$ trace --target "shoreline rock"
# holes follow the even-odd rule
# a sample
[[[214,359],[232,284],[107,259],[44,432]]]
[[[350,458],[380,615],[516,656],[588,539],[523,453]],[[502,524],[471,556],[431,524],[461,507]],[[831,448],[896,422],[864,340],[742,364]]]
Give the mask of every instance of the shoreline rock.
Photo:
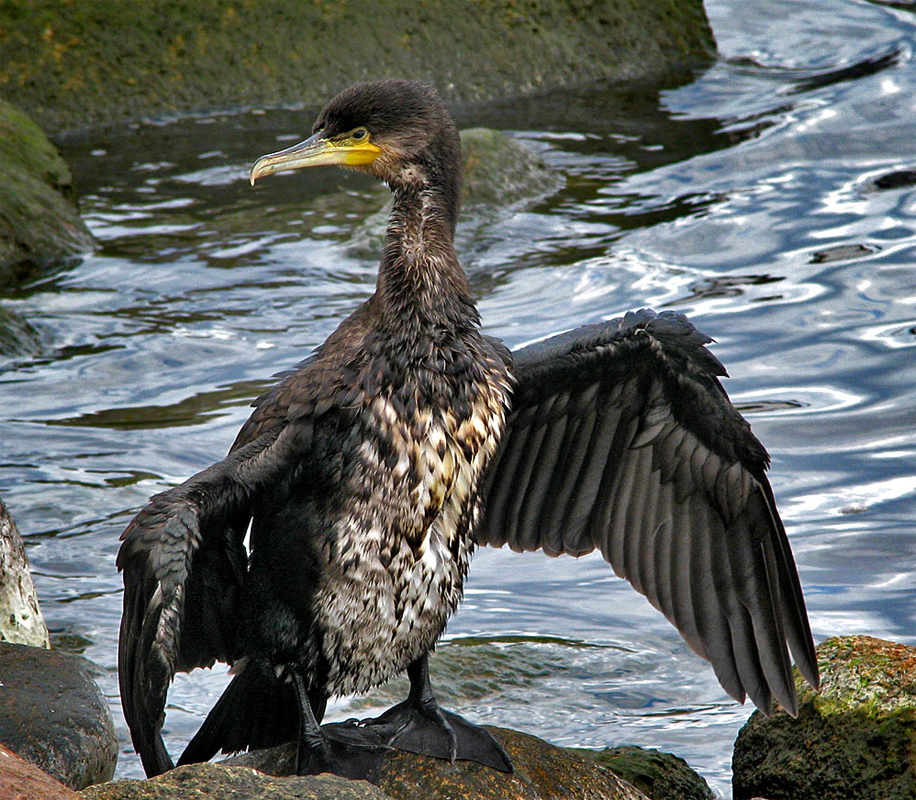
[[[91,677],[92,665],[80,656],[17,644],[0,643],[0,741],[13,752],[70,788],[77,791],[91,784],[110,780],[114,773],[118,752],[117,740],[107,701]]]
[[[514,762],[515,772],[510,775],[473,762],[461,761],[452,764],[444,760],[395,750],[385,755],[377,786],[395,800],[415,800],[419,798],[467,798],[477,800],[649,800],[648,796],[591,758],[577,751],[558,747],[534,736],[509,729],[486,726]],[[228,759],[224,764],[250,767],[276,776],[292,774],[295,767],[295,744],[289,744],[248,753]]]
[[[450,101],[484,100],[593,81],[641,78],[708,61],[716,49],[701,0],[541,0],[537,2],[440,0],[366,0],[357,4],[336,0],[319,3],[267,0],[257,3],[226,3],[221,0],[165,0],[128,4],[110,0],[90,0],[62,5],[54,0],[15,0],[0,5],[0,84],[4,97],[29,112],[41,125],[56,133],[156,116],[230,108],[322,102],[341,88],[356,81],[387,76],[418,78],[434,82]]]
[[[42,648],[50,648],[49,633],[40,609],[21,535],[1,498],[0,500],[0,641]],[[0,315],[0,326],[4,316]]]
[[[389,795],[365,781],[352,781],[332,775],[276,777],[265,774],[252,768],[213,763],[184,765],[164,774],[147,780],[121,780],[90,787],[76,796],[85,800],[285,800],[391,800]]]
[[[12,800],[80,800],[78,794],[2,745],[0,745],[0,797]]]
[[[617,746],[598,751],[578,750],[630,783],[654,800],[715,800],[715,796],[705,780],[689,766],[685,760],[675,755],[657,750],[634,746]]]
[[[75,257],[92,249],[95,242],[77,211],[70,170],[55,148],[34,122],[23,111],[0,99],[0,182],[4,186],[0,198],[0,286],[18,283],[36,271],[55,262]]]
[[[829,638],[817,647],[822,686],[818,694],[796,679],[799,696],[799,716],[794,720],[780,709],[768,720],[757,711],[739,733],[733,755],[733,800],[763,797],[776,800],[900,800],[916,798],[916,648],[861,635]]]

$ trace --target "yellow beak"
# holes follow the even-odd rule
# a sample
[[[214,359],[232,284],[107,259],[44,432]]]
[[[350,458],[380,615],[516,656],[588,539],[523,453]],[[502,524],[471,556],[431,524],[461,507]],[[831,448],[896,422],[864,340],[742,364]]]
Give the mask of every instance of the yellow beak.
[[[307,139],[286,149],[262,156],[256,160],[250,171],[250,182],[252,186],[259,177],[282,171],[324,165],[359,166],[369,164],[381,154],[381,149],[367,140],[363,142],[354,142],[347,140],[339,142],[323,138],[323,132],[318,132]]]

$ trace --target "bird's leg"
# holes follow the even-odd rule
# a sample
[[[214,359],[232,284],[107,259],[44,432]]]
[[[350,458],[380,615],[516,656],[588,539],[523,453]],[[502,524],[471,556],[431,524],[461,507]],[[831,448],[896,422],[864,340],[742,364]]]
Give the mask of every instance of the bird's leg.
[[[433,693],[429,677],[428,656],[424,655],[409,665],[406,671],[410,681],[410,690],[406,700],[396,705],[377,718],[363,721],[361,727],[373,730],[382,735],[389,746],[402,750],[449,760],[453,762],[457,759],[474,761],[504,772],[513,772],[512,762],[500,745],[489,732],[453,713],[440,708]]]
[[[364,735],[357,737],[336,734],[335,726],[321,727],[316,719],[304,678],[300,672],[294,671],[294,677],[300,720],[296,762],[296,772],[299,776],[330,772],[343,777],[373,781],[377,779],[385,751],[391,750],[378,738],[373,739]]]
[[[454,763],[458,756],[458,745],[456,733],[446,719],[434,696],[429,677],[428,656],[424,656],[409,665],[406,671],[410,682],[409,694],[405,701],[382,715],[381,719],[389,714],[397,719],[400,724],[388,740],[389,745],[395,746],[400,737],[409,742],[414,733],[431,725],[442,732],[445,736],[449,760]],[[397,714],[392,714],[396,709],[400,709]]]
[[[296,765],[296,771],[298,775],[315,774],[326,771],[323,767],[329,760],[329,748],[327,740],[315,718],[314,714],[303,676],[297,671],[294,675],[297,700],[299,707],[299,730]]]

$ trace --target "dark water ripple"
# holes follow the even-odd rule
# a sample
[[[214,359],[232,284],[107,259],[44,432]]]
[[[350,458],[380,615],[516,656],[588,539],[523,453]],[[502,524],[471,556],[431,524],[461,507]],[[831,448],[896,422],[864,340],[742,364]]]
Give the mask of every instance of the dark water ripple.
[[[495,214],[469,209],[458,239],[488,330],[514,346],[642,306],[682,310],[718,341],[716,352],[732,373],[727,387],[773,455],[772,478],[797,558],[816,636],[865,632],[916,645],[916,379],[916,201],[914,17],[905,4],[802,0],[740,4],[707,2],[722,56],[708,69],[668,87],[595,87],[464,110],[462,124],[497,126],[537,148],[565,178],[562,190]],[[0,297],[4,309],[24,316],[40,335],[40,352],[1,363],[0,490],[24,533],[55,644],[83,653],[100,665],[125,748],[119,774],[139,776],[117,705],[115,654],[121,587],[113,567],[119,532],[148,496],[209,464],[228,447],[270,374],[300,361],[374,286],[375,215],[385,194],[354,176],[328,171],[275,179],[251,191],[244,174],[253,157],[299,137],[311,122],[311,109],[143,125],[122,133],[67,145],[87,218],[102,247],[82,262]],[[727,701],[707,666],[690,654],[667,623],[597,558],[552,560],[487,550],[476,557],[465,603],[449,627],[445,648],[485,645],[508,660],[505,672],[481,687],[453,691],[452,705],[482,720],[518,726],[561,743],[594,746],[631,742],[671,750],[687,758],[727,798],[731,741],[750,711]],[[226,677],[207,673],[177,679],[166,731],[174,750],[195,731]]]

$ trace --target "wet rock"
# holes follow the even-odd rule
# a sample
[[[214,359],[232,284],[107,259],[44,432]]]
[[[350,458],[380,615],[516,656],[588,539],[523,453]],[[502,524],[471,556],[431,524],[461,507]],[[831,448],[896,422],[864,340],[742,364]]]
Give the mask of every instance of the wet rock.
[[[875,189],[882,190],[887,190],[903,188],[908,188],[916,185],[916,170],[912,169],[901,169],[886,173],[874,179],[871,184]]]
[[[14,284],[35,265],[51,264],[84,253],[93,247],[93,239],[79,215],[75,205],[70,171],[54,147],[35,124],[26,115],[10,104],[0,100],[0,183],[3,187],[0,197],[0,285]]]
[[[625,800],[648,800],[646,795],[587,756],[555,746],[528,734],[501,728],[488,727],[513,760],[515,773],[511,775],[471,762],[461,761],[451,765],[448,761],[397,751],[386,755],[378,782],[379,788],[397,800],[415,800],[419,798],[447,798],[475,800]],[[227,763],[250,766],[274,775],[287,775],[294,771],[295,746],[287,745],[250,753],[230,759]]]
[[[275,0],[230,4],[219,0],[179,0],[113,4],[108,0],[87,0],[64,4],[54,0],[9,0],[0,5],[0,82],[5,97],[33,115],[43,126],[56,130],[204,109],[295,103],[317,104],[356,80],[384,76],[417,77],[435,82],[454,99],[485,99],[592,81],[644,78],[709,60],[716,48],[701,0],[540,0],[533,2],[442,0],[367,0],[361,3]]]
[[[483,204],[502,207],[554,191],[560,187],[562,180],[558,172],[552,170],[536,152],[521,142],[511,139],[498,131],[486,128],[473,128],[461,131],[461,144],[464,161],[464,179],[462,189],[462,203],[466,206]]]
[[[817,647],[822,687],[817,694],[796,677],[800,708],[797,721],[780,711],[768,720],[757,711],[739,733],[733,755],[733,795],[736,800],[761,797],[778,800],[900,800],[916,798],[916,648],[864,636],[830,638]]]
[[[92,679],[90,663],[79,656],[16,644],[0,643],[0,741],[15,753],[73,789],[81,789],[93,783],[109,780],[114,772],[118,752],[113,723],[106,700]]]
[[[194,764],[177,768],[163,775],[147,780],[121,780],[88,788],[78,795],[85,800],[391,800],[390,796],[372,785],[362,781],[353,781],[331,775],[278,777],[269,776],[250,768],[217,764]]]
[[[1,499],[0,502],[0,640],[8,642],[46,648],[50,647],[48,630],[40,611],[21,535]],[[0,326],[4,318],[0,313]]]
[[[24,760],[0,744],[0,798],[11,800],[79,800],[80,796],[32,764]]]
[[[840,245],[815,252],[810,259],[809,263],[818,264],[834,263],[835,262],[862,258],[877,253],[880,249],[876,246],[858,243],[854,244]]]
[[[21,315],[0,306],[0,357],[8,358],[35,355],[41,351],[41,340],[38,331]],[[0,588],[4,581],[0,576]],[[2,631],[0,631],[0,638],[2,638]]]
[[[691,768],[684,759],[669,753],[633,746],[620,746],[598,751],[578,750],[585,755],[590,754],[596,761],[636,787],[654,800],[714,800],[715,796],[704,779]]]

